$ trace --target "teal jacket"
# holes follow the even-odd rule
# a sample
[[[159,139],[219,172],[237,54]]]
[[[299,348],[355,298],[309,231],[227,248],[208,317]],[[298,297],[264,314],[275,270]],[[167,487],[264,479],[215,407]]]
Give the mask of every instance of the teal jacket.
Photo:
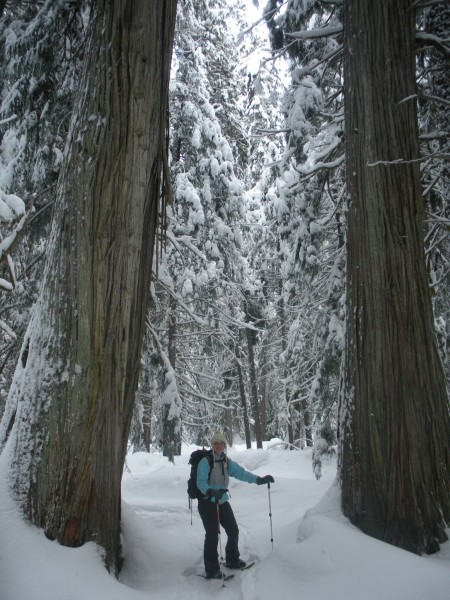
[[[202,493],[206,495],[207,489],[226,489],[228,485],[228,475],[245,482],[256,484],[257,476],[246,470],[237,463],[229,458],[227,458],[225,472],[226,470],[224,481],[222,484],[208,481],[210,473],[210,466],[207,458],[202,458],[198,465],[197,472],[197,486]],[[220,499],[220,503],[224,503],[229,500],[229,496],[226,492]],[[216,469],[221,469],[221,462],[214,467]],[[213,497],[210,502],[217,502]],[[213,477],[211,472],[211,479],[217,479]]]

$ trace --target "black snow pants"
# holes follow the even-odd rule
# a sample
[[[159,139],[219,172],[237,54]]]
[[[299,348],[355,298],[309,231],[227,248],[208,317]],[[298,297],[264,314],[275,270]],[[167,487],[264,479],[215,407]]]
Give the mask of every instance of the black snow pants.
[[[226,562],[235,563],[239,558],[240,554],[238,549],[239,531],[237,523],[229,501],[219,505],[207,499],[200,499],[198,505],[199,512],[205,529],[204,554],[204,559],[205,571],[209,573],[219,569],[218,550],[217,552],[219,529],[219,520],[227,535],[227,543],[225,549],[225,554]],[[219,507],[219,516],[216,508]]]

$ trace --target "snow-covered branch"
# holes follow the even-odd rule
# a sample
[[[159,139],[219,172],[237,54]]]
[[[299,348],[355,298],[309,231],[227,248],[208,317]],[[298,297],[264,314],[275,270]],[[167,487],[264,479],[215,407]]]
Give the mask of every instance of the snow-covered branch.
[[[272,135],[289,133],[291,129],[270,129],[256,128],[254,132],[259,133],[266,135]],[[253,135],[249,137],[257,137]]]
[[[411,4],[410,8],[413,9],[420,9],[429,7],[435,5],[439,5],[443,3],[443,0],[416,0]]]
[[[430,289],[437,288],[445,281],[446,281],[450,273],[450,268],[446,269],[448,270],[445,270],[439,279],[430,283],[429,285]]]
[[[206,263],[207,259],[203,252],[200,251],[192,242],[192,237],[187,235],[182,236],[178,237],[174,236],[168,228],[165,234],[166,239],[171,242],[177,251],[181,252],[181,245],[182,245],[189,250],[199,258]]]
[[[400,104],[419,98],[427,100],[435,103],[442,104],[447,105],[445,106],[450,106],[450,100],[441,97],[428,95],[426,94],[413,94],[404,98],[397,103]]]
[[[162,279],[158,279],[156,273],[153,274],[154,279],[158,281],[158,285],[159,283],[169,295],[176,300],[177,304],[191,317],[196,324],[202,327],[208,326],[208,322],[193,312],[181,299],[179,295],[178,295],[171,289],[160,280]]]
[[[429,212],[427,213],[428,217],[426,220],[427,223],[437,223],[444,226],[449,227],[450,227],[450,218],[446,217],[442,217],[438,215]]]
[[[437,158],[446,160],[450,160],[450,154],[441,152],[437,152],[415,159],[406,160],[401,158],[388,161],[376,161],[372,163],[367,161],[367,167],[372,167],[382,165],[412,164],[413,163],[422,162],[431,158]]]
[[[164,404],[170,405],[169,418],[179,418],[182,404],[181,398],[178,390],[176,373],[167,354],[162,347],[159,337],[153,328],[151,323],[147,318],[147,327],[151,334],[155,342],[160,357],[164,366],[166,387],[163,393],[162,400]]]
[[[336,159],[332,161],[326,162],[319,162],[315,163],[312,167],[297,167],[298,171],[302,177],[309,177],[313,175],[318,171],[322,169],[328,169],[328,170],[337,168],[345,162],[345,155],[343,154]],[[296,187],[301,187],[300,184]]]
[[[290,33],[286,33],[286,36],[292,37],[292,38],[304,40],[321,38],[324,37],[329,37],[343,32],[343,28],[341,24],[341,26],[331,27],[326,27],[308,30],[294,32]]]
[[[225,398],[215,398],[207,396],[203,394],[199,391],[185,378],[180,378],[185,385],[189,388],[189,391],[186,390],[186,393],[199,399],[211,403],[215,406],[221,408],[228,408],[226,402],[231,400],[234,401],[239,401],[240,398],[238,396],[224,399]]]
[[[245,36],[249,34],[254,29],[262,23],[270,20],[274,17],[276,13],[280,11],[284,6],[288,4],[287,0],[279,6],[277,6],[271,11],[264,13],[263,16],[258,19],[253,23],[246,29],[240,32],[237,38],[237,45],[241,44]]]
[[[14,114],[9,117],[2,120],[0,120],[0,125],[3,125],[12,121],[18,118],[16,114]]]
[[[0,330],[1,330],[7,335],[16,341],[17,337],[15,333],[4,321],[0,319]]]
[[[25,213],[25,204],[21,199],[13,194],[7,195],[3,194],[0,198],[1,207],[0,217],[4,221],[12,221],[14,217],[22,215],[18,222],[14,226],[11,233],[0,241],[0,262],[6,262],[10,278],[10,282],[0,277],[0,291],[10,292],[16,287],[16,281],[15,266],[11,254],[20,237],[27,223],[31,218],[34,211],[33,202]],[[16,339],[16,334],[4,321],[0,320],[0,330],[4,331],[10,338]]]
[[[442,39],[435,35],[427,33],[419,30],[416,34],[416,39],[419,41],[424,42],[435,47],[441,51],[444,55],[449,56],[450,54],[450,49],[447,44],[449,40],[447,39]]]

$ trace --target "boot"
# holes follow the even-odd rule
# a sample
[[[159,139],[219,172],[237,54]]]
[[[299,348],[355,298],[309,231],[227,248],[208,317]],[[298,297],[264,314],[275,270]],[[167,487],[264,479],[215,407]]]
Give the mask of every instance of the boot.
[[[211,570],[206,572],[206,579],[222,579],[223,575],[220,569],[214,569],[216,570]]]
[[[246,562],[240,559],[238,559],[234,561],[226,561],[226,567],[230,569],[242,569],[246,566]]]

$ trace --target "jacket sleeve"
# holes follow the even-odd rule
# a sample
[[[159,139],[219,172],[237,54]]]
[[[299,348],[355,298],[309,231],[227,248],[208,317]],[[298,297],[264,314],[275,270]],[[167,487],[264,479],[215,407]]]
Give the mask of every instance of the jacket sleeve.
[[[246,470],[236,462],[228,458],[228,471],[230,476],[234,477],[239,480],[250,483],[256,483],[257,476],[250,472]]]
[[[209,467],[209,463],[207,458],[202,458],[198,464],[197,471],[197,486],[202,493],[206,495],[206,490],[210,487],[208,483],[209,471],[210,471]]]

